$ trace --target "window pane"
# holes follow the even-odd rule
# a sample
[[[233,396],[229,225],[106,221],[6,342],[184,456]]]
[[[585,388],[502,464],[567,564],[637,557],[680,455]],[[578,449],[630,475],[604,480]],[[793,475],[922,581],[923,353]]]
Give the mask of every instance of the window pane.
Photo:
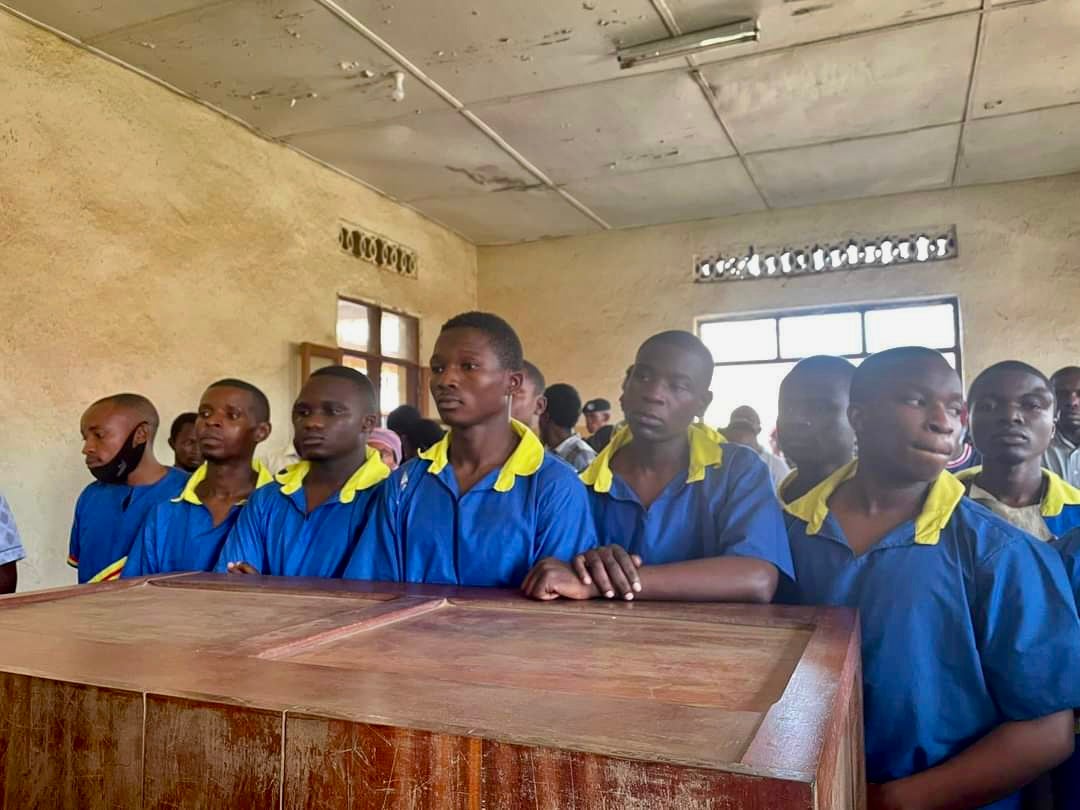
[[[901,346],[915,345],[938,349],[950,348],[957,345],[953,304],[935,305],[866,311],[866,330],[867,350],[872,353]]]
[[[714,399],[706,414],[706,422],[710,427],[721,428],[727,424],[732,410],[741,405],[750,405],[759,413],[763,429],[758,441],[769,450],[769,439],[776,424],[780,383],[790,370],[794,367],[794,363],[769,363],[720,367],[715,369],[711,387]]]
[[[407,372],[405,367],[384,362],[381,369],[380,392],[380,409],[384,416],[408,401],[407,390]]]
[[[344,365],[359,371],[365,374],[369,373],[366,359],[357,357],[345,353],[343,360]]]
[[[700,337],[713,354],[714,362],[725,362],[773,359],[777,357],[776,347],[775,318],[753,320],[708,322],[700,324]]]
[[[801,358],[820,354],[831,355],[857,354],[862,352],[861,318],[858,312],[838,313],[780,318],[780,351],[782,357]]]
[[[337,326],[337,342],[340,347],[366,352],[371,349],[371,315],[367,306],[343,299],[338,299]]]
[[[415,319],[384,311],[382,315],[381,328],[381,349],[383,355],[417,362],[417,348],[415,344]]]

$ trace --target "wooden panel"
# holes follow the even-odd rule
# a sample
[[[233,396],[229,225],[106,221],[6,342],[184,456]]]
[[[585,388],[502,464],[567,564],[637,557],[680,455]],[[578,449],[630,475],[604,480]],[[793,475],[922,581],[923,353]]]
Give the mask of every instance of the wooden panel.
[[[400,810],[480,809],[480,786],[481,739],[456,737],[385,726],[377,726],[290,715],[287,722],[284,808],[291,810]]]
[[[576,752],[522,746],[387,727],[365,725],[289,715],[286,735],[285,810],[517,810],[760,810],[783,808],[811,810],[810,784],[774,782],[759,777],[615,759]]]
[[[668,620],[629,612],[613,617],[601,626],[570,615],[532,611],[493,610],[459,604],[409,620],[406,633],[396,626],[351,637],[290,657],[291,661],[351,669],[362,668],[406,674],[437,672],[448,660],[453,662],[452,678],[463,682],[605,697],[624,698],[745,711],[765,711],[780,698],[811,634],[797,629]]]
[[[641,763],[575,752],[485,742],[482,791],[484,810],[615,810],[807,810],[811,809],[811,785],[804,783],[764,779],[751,775],[677,767],[657,762]]]
[[[0,628],[34,628],[43,634],[131,643],[166,640],[172,643],[238,642],[254,635],[287,625],[305,622],[359,606],[315,594],[268,594],[260,599],[252,599],[249,592],[205,589],[196,596],[178,589],[144,586],[104,592],[88,590],[78,598],[78,610],[72,610],[68,600],[8,605],[0,614]],[[226,617],[242,617],[241,621],[222,621]]]
[[[151,695],[147,697],[144,806],[146,810],[190,808],[232,810],[239,808],[273,808],[278,807],[282,756],[281,714],[240,707],[205,704]]]
[[[0,807],[4,810],[57,810],[62,807],[83,810],[111,810],[140,807],[142,774],[141,755],[143,701],[141,695],[9,674],[0,674]]]

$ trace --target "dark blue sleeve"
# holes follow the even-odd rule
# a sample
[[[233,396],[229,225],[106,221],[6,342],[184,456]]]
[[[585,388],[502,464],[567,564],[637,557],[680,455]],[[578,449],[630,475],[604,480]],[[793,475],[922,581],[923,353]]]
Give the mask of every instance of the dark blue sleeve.
[[[268,573],[268,559],[266,544],[267,498],[260,495],[265,490],[272,495],[267,487],[254,492],[240,511],[235,524],[229,533],[213,571],[225,574],[229,562],[247,562],[262,574]]]
[[[722,499],[714,511],[719,548],[715,550],[717,556],[730,555],[758,558],[772,564],[785,576],[794,580],[794,570],[783,512],[773,486],[768,467],[752,453],[741,448],[724,445],[724,466],[729,465],[726,491],[717,495]]]
[[[404,468],[400,468],[381,485],[371,514],[364,524],[351,556],[341,576],[346,579],[388,581],[403,581],[402,549],[400,540],[399,521],[403,490],[407,487],[408,479]]]
[[[145,518],[128,554],[126,562],[121,574],[121,578],[130,578],[159,573],[156,550],[161,510],[168,507],[167,502],[153,507]]]
[[[69,552],[67,560],[68,565],[77,569],[80,556],[81,513],[85,491],[80,495],[75,506],[73,521],[70,534],[69,543]]]
[[[591,513],[587,489],[571,468],[557,461],[553,461],[537,474],[542,476],[539,486],[537,509],[537,528],[533,558],[530,562],[530,567],[543,558],[552,557],[568,562],[576,555],[597,546],[595,522]]]
[[[1053,547],[1058,551],[1062,558],[1075,600],[1080,606],[1080,527],[1069,532],[1052,542]]]
[[[976,566],[975,621],[978,648],[989,689],[1003,715],[1011,721],[1031,720],[1080,705],[1080,620],[1059,554],[1052,548],[1010,527],[1018,535]]]

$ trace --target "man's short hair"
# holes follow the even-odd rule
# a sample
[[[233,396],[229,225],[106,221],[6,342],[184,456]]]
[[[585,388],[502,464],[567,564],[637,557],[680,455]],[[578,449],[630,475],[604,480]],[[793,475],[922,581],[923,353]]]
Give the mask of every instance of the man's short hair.
[[[969,388],[968,402],[974,401],[978,389],[982,387],[990,376],[1002,372],[1015,372],[1028,374],[1038,379],[1053,393],[1054,387],[1050,379],[1042,372],[1033,366],[1021,361],[1007,360],[993,364],[977,375]]]
[[[90,408],[102,404],[111,404],[115,406],[136,411],[149,426],[152,435],[156,435],[160,422],[158,411],[150,400],[142,395],[125,392],[104,397],[91,404]]]
[[[545,393],[548,402],[547,413],[553,423],[562,428],[571,429],[576,425],[582,410],[581,399],[576,389],[571,385],[559,383],[548,387]]]
[[[546,385],[546,381],[543,374],[537,366],[528,360],[523,360],[523,370],[527,379],[528,378],[537,392],[544,392]]]
[[[332,365],[317,369],[311,374],[311,378],[325,376],[346,380],[353,384],[360,393],[369,412],[377,413],[378,403],[375,388],[368,376],[350,367],[339,365]]]
[[[184,427],[189,424],[194,425],[197,419],[197,414],[193,412],[185,412],[178,415],[171,424],[169,436],[170,442],[175,442],[179,434]]]
[[[854,404],[871,402],[876,398],[884,381],[893,375],[898,367],[919,361],[928,361],[946,363],[944,356],[939,352],[925,347],[909,346],[885,350],[869,356],[857,368],[852,378],[850,401]]]
[[[521,371],[524,365],[523,347],[519,337],[507,321],[492,313],[471,311],[453,317],[442,326],[441,332],[461,328],[473,329],[484,333],[489,339],[502,367],[511,371]]]
[[[252,384],[245,381],[233,378],[225,378],[212,383],[207,390],[215,388],[234,388],[248,392],[251,396],[254,403],[254,409],[255,417],[258,422],[268,422],[270,418],[270,403],[264,392]]]

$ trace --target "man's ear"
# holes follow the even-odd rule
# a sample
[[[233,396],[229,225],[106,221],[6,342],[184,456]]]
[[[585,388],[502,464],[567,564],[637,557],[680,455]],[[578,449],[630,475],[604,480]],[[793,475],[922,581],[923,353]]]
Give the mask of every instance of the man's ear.
[[[546,415],[548,403],[545,396],[541,396],[537,398],[536,409],[536,414],[542,417]]]
[[[171,436],[167,441],[169,447],[175,451],[175,442],[174,440]]]
[[[511,371],[508,376],[508,389],[506,393],[508,396],[512,396],[522,388],[524,380],[524,372],[520,371]]]
[[[700,408],[696,416],[704,422],[705,414],[712,403],[713,399],[713,394],[710,389],[701,396]]]
[[[266,440],[271,434],[272,430],[272,426],[270,422],[267,421],[258,423],[255,429],[254,435],[256,443],[260,443]]]
[[[857,436],[864,426],[865,420],[865,414],[861,405],[855,404],[850,404],[847,412],[848,416],[848,420]]]
[[[379,420],[379,415],[376,413],[370,413],[364,416],[361,427],[361,434],[370,434],[373,429],[378,426]]]
[[[152,436],[149,423],[144,421],[137,425],[133,434],[133,445],[144,444],[149,444],[152,438]]]

